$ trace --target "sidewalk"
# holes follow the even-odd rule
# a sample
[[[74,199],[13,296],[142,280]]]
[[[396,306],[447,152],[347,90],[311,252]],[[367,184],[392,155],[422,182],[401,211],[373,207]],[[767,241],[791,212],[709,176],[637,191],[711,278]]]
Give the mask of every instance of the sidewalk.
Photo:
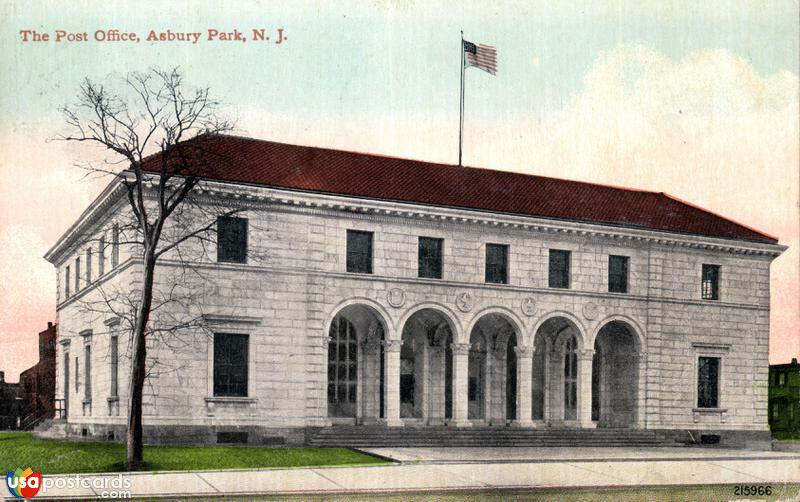
[[[382,466],[307,468],[234,471],[212,471],[130,474],[131,485],[130,490],[133,497],[243,495],[309,495],[329,493],[471,490],[563,487],[568,488],[682,485],[800,483],[800,458],[797,454],[716,450],[703,459],[697,459],[706,451],[693,449],[691,459],[686,456],[689,451],[666,448],[647,453],[648,459],[634,459],[634,450],[601,449],[609,460],[601,462],[596,449],[567,458],[556,452],[535,460],[480,461],[467,463],[454,461],[422,460]],[[40,493],[35,499],[93,498],[100,496],[100,492],[89,488],[70,490],[51,489],[47,494]],[[98,482],[118,475],[87,475]],[[74,476],[45,476],[54,479]]]

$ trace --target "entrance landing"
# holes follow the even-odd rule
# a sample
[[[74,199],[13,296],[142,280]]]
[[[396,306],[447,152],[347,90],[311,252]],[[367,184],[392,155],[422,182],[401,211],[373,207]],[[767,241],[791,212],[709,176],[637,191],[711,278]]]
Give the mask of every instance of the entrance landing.
[[[634,447],[643,448],[669,445],[674,444],[654,431],[648,430],[620,429],[578,429],[498,427],[475,427],[459,428],[439,426],[435,427],[338,426],[332,426],[321,430],[309,440],[310,446],[331,446],[361,448],[385,448],[420,447],[424,448],[457,447],[485,448],[490,447],[572,447],[577,445],[583,447]]]

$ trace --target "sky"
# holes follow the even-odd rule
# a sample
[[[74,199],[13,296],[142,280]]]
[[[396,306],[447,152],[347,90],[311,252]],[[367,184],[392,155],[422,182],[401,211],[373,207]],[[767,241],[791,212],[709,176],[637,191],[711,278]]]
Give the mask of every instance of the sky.
[[[339,2],[335,8],[308,2],[239,2],[193,1],[71,1],[67,9],[62,2],[0,0],[0,213],[0,367],[11,381],[36,361],[36,334],[55,318],[55,270],[42,257],[102,189],[107,180],[87,179],[75,164],[104,155],[91,147],[52,140],[66,129],[59,107],[73,102],[80,83],[86,78],[104,82],[154,66],[182,68],[188,84],[209,88],[243,136],[451,163],[457,162],[461,29],[466,40],[497,46],[499,65],[497,77],[469,68],[466,73],[464,163],[470,165],[666,192],[780,238],[790,249],[772,263],[770,362],[783,363],[800,353],[800,220],[799,33],[797,0],[751,1],[554,1],[500,2],[383,0]],[[199,43],[146,41],[150,32],[201,32]],[[95,32],[114,29],[136,33],[140,42],[97,42]],[[208,29],[243,32],[247,42],[206,40]],[[21,29],[50,34],[49,41],[22,41]],[[55,42],[56,30],[86,36],[87,41]],[[251,30],[262,28],[272,35],[271,42],[252,41]],[[277,28],[283,28],[286,40],[276,45]]]

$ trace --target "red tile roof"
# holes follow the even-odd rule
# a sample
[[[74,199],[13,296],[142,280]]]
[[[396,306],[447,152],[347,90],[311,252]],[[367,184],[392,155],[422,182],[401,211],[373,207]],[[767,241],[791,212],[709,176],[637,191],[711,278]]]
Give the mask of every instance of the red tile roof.
[[[531,175],[477,168],[463,167],[322,148],[292,145],[233,136],[218,136],[205,140],[203,150],[214,154],[213,172],[207,178],[290,189],[358,197],[481,210],[561,220],[567,220],[776,244],[777,239],[665,194]]]

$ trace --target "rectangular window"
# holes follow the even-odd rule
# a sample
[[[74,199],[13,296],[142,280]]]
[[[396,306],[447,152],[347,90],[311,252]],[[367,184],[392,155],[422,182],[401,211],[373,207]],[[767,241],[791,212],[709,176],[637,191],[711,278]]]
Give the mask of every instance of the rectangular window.
[[[70,283],[71,279],[70,272],[70,267],[66,265],[65,272],[65,297],[68,298],[70,297]]]
[[[75,358],[75,377],[74,381],[76,394],[78,392],[79,388],[79,381],[80,377],[79,366],[79,358],[77,355]],[[77,348],[76,351],[77,353]]]
[[[92,251],[89,247],[86,251],[86,283],[87,287],[91,282],[92,274]]]
[[[84,378],[85,379],[84,386],[84,401],[91,401],[91,347],[88,343],[85,347]]]
[[[776,386],[781,387],[785,385],[786,379],[786,374],[782,371],[780,371],[775,373],[775,382]]]
[[[347,230],[347,242],[346,271],[352,273],[360,273],[371,274],[373,271],[373,233],[353,230]]]
[[[485,277],[485,283],[489,283],[508,284],[508,245],[486,243],[486,250]]]
[[[609,255],[608,272],[608,292],[624,293],[628,293],[629,256],[621,256]]]
[[[105,234],[100,237],[98,248],[98,275],[101,276],[105,273]]]
[[[720,266],[716,265],[702,264],[702,274],[701,291],[702,299],[713,300],[719,300],[719,280]]]
[[[80,280],[81,280],[80,257],[79,257],[75,259],[75,288],[76,294],[79,290],[80,292],[81,287]]]
[[[571,252],[563,250],[549,250],[549,265],[548,286],[551,288],[570,288],[570,262]]]
[[[248,351],[249,335],[214,333],[213,374],[214,381],[213,386],[214,396],[247,397],[248,379]]]
[[[697,405],[698,408],[718,408],[719,404],[719,381],[720,357],[708,357],[702,356],[698,358]]]
[[[232,217],[218,217],[217,222],[217,262],[246,263],[247,259],[248,229],[248,220],[244,218]]]
[[[112,243],[111,260],[111,264],[112,268],[116,267],[119,263],[119,237],[120,233],[118,224],[114,224],[112,230]]]
[[[110,340],[110,396],[114,397],[118,397],[118,336],[112,336]]]
[[[443,239],[426,237],[419,237],[418,252],[418,277],[423,278],[428,278],[441,279],[443,272]]]

